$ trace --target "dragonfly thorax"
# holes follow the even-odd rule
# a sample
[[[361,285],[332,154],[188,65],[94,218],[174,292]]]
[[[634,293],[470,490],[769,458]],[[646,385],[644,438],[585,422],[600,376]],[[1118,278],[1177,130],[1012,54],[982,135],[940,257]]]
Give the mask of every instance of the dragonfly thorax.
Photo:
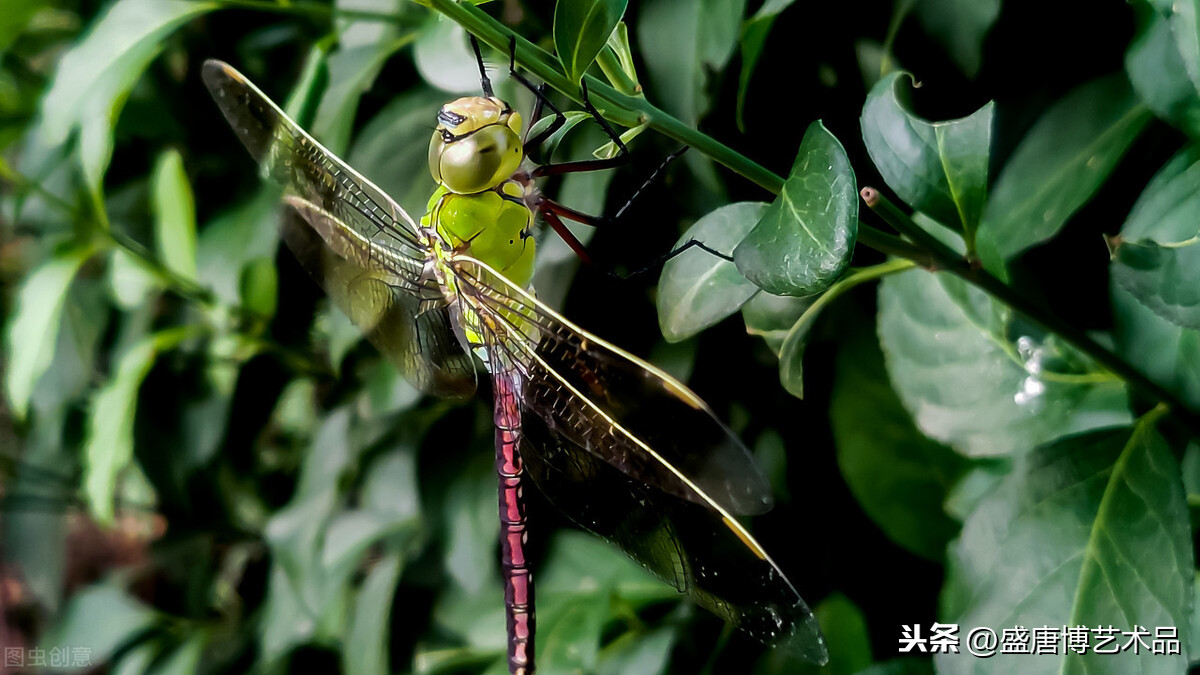
[[[494,97],[464,97],[443,105],[437,116],[438,125],[433,134],[429,150],[429,164],[434,180],[456,194],[470,194],[494,188],[517,171],[524,157],[520,134],[522,123],[521,116],[504,102]]]

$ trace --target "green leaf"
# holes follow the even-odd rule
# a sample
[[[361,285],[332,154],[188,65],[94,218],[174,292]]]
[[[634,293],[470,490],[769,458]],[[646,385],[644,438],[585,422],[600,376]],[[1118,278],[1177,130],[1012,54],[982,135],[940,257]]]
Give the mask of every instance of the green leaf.
[[[1077,368],[1049,368],[1046,364],[1062,357],[1051,343],[1034,334],[1020,335],[1023,349],[1008,338],[1008,311],[981,291],[950,275],[915,270],[884,278],[879,291],[879,334],[890,376],[897,393],[923,433],[970,456],[1004,455],[1021,452],[1063,435],[1092,428],[1128,423],[1125,388],[1112,380],[1091,384],[1070,381]]]
[[[388,658],[390,641],[389,621],[396,587],[402,568],[400,555],[393,553],[378,561],[368,574],[357,594],[342,652],[343,672],[367,675],[387,675],[390,671]]]
[[[1200,371],[1194,365],[1200,362],[1200,331],[1180,326],[1163,318],[1136,299],[1114,278],[1110,283],[1113,303],[1116,345],[1119,354],[1137,368],[1193,406],[1200,407]],[[1134,206],[1120,232],[1121,239],[1172,242],[1185,240],[1195,235],[1200,207],[1200,147],[1189,146],[1177,154],[1152,178]]]
[[[642,673],[649,674],[666,673],[672,650],[678,638],[676,627],[668,625],[645,633],[627,632],[605,647],[601,653],[601,659],[596,670],[597,675],[624,675],[628,673]]]
[[[348,146],[359,102],[363,94],[369,90],[388,58],[414,38],[414,33],[401,38],[396,21],[339,21],[339,39],[337,49],[331,53],[326,61],[328,72],[328,86],[321,96],[310,130],[332,152],[342,154]],[[384,15],[399,16],[410,4],[401,0],[339,0],[338,9],[372,12]]]
[[[417,40],[414,51],[414,62],[424,81],[448,93],[480,95],[481,87],[478,62],[468,42],[466,31],[459,25],[446,19],[430,24]],[[488,73],[494,85],[498,83],[499,77],[508,72],[506,68],[502,71],[494,70]],[[431,111],[428,118],[430,127],[434,126],[432,120],[437,111]]]
[[[1000,0],[974,0],[970,2],[959,2],[955,0],[917,0],[914,12],[927,32],[941,43],[957,66],[969,77],[973,77],[978,73],[981,63],[981,52],[985,38],[1000,12]]]
[[[889,383],[882,356],[876,344],[861,333],[839,350],[830,408],[830,415],[839,468],[845,481],[861,507],[892,541],[921,557],[935,561],[943,560],[946,544],[958,533],[958,523],[947,515],[943,505],[957,481],[969,467],[969,462],[950,449],[924,436],[918,430]]]
[[[738,128],[745,132],[743,115],[744,105],[750,82],[776,17],[793,4],[796,0],[766,0],[756,13],[742,25],[740,40],[742,65],[739,78],[736,108],[736,117]]]
[[[196,277],[196,230],[194,198],[180,154],[174,150],[169,150],[160,155],[152,177],[152,190],[155,219],[156,249],[159,257],[166,267],[183,278],[193,281]]]
[[[278,298],[278,279],[277,272],[273,259],[263,257],[251,261],[243,267],[239,291],[239,297],[242,307],[264,318],[269,318],[274,316],[277,306]]]
[[[911,658],[897,658],[885,661],[878,662],[856,674],[857,675],[934,675],[933,663],[929,659]]]
[[[45,262],[24,281],[18,294],[16,308],[10,320],[5,347],[9,365],[6,369],[6,390],[11,409],[18,419],[26,415],[35,384],[51,364],[60,327],[60,317],[69,286],[82,265],[93,254],[90,247],[66,250]]]
[[[153,292],[161,286],[159,280],[144,267],[142,262],[124,249],[114,247],[110,252],[108,268],[108,279],[112,299],[117,306],[127,311],[136,308]]]
[[[681,341],[720,321],[735,312],[755,294],[757,288],[742,276],[733,263],[715,256],[697,247],[693,247],[668,261],[663,267],[657,299],[659,322],[664,337],[671,342]],[[759,202],[738,202],[717,209],[694,223],[674,245],[677,250],[692,239],[718,251],[728,251],[744,238],[768,209],[766,204]]]
[[[127,96],[148,65],[159,53],[167,36],[195,17],[220,7],[218,3],[178,0],[118,0],[91,27],[87,34],[59,60],[50,89],[42,101],[39,117],[30,133],[27,153],[35,157],[27,173],[40,177],[70,137],[77,133],[84,175],[94,195],[99,195],[113,148],[113,127]]]
[[[131,348],[122,356],[110,381],[97,392],[92,402],[84,454],[84,491],[91,513],[101,524],[112,524],[115,507],[114,499],[120,474],[133,462],[133,428],[139,388],[159,353],[173,348],[195,332],[193,328],[180,327],[153,334]]]
[[[75,668],[73,672],[91,671],[96,666],[108,661],[119,648],[132,641],[157,622],[156,613],[132,597],[124,590],[110,583],[84,588],[72,598],[47,634],[43,636],[42,645],[47,650],[58,646],[86,647],[90,650],[88,666]]]
[[[851,674],[859,672],[871,664],[871,646],[866,618],[861,609],[845,596],[836,592],[826,598],[813,610],[829,645],[829,672]]]
[[[1183,653],[1188,654],[1187,633],[1192,610],[1194,560],[1186,503],[1177,462],[1149,419],[1143,419],[1136,427],[1074,436],[1037,449],[969,517],[949,559],[951,579],[945,591],[971,597],[968,608],[961,615],[942,618],[965,626],[1012,627],[1086,627],[1117,626],[1120,632],[1144,625],[1153,633],[1145,642],[1151,644],[1156,626],[1177,627]],[[1179,673],[1187,669],[1186,655],[1136,655],[1129,649],[1113,654],[1061,650],[1053,657],[1004,654],[983,660],[967,653],[935,656],[938,673],[996,672],[1045,673]],[[1118,647],[1130,640],[1118,633]]]
[[[554,45],[564,72],[573,83],[578,83],[604,47],[617,24],[621,20],[627,5],[627,0],[560,0],[555,7],[553,27]]]
[[[724,68],[737,44],[738,34],[745,8],[745,0],[652,0],[643,4],[636,24],[638,40],[656,96],[666,110],[686,124],[692,125],[709,110],[710,101],[705,94],[706,70],[717,73]],[[662,39],[662,35],[670,35],[672,39]]]
[[[758,287],[776,295],[805,296],[820,292],[837,280],[849,264],[857,236],[858,196],[854,173],[841,143],[817,120],[808,127],[791,171],[779,195],[751,232],[735,249],[734,258],[738,270]]]
[[[1200,136],[1200,94],[1187,75],[1182,58],[1172,37],[1169,22],[1156,12],[1148,11],[1145,15],[1141,30],[1126,52],[1125,68],[1134,89],[1141,99],[1161,118],[1178,127],[1194,138]]]
[[[1001,262],[1056,234],[1075,211],[1085,204],[1109,176],[1124,153],[1138,136],[1150,118],[1148,110],[1138,102],[1124,76],[1108,76],[1084,84],[1050,107],[1026,135],[1003,168],[988,199],[979,231],[980,250],[993,252],[997,259],[985,260],[991,269],[998,269]]]
[[[881,79],[872,89],[863,108],[861,123],[864,141],[870,155],[889,187],[915,210],[920,211],[955,229],[961,225],[968,241],[972,240],[986,201],[988,165],[994,104],[990,102],[971,115],[960,119],[934,123],[927,122],[910,113],[900,101],[902,94],[898,90],[906,76],[910,84],[912,77],[902,72],[894,72]]]
[[[4,53],[21,34],[30,20],[43,3],[38,0],[7,0],[5,7],[5,11],[0,14],[0,56]]]
[[[1165,18],[1170,28],[1170,32],[1182,61],[1184,69],[1196,89],[1200,90],[1200,27],[1197,20],[1197,0],[1149,0],[1151,5]]]
[[[741,310],[747,333],[761,337],[778,357],[791,328],[804,313],[820,296],[816,295],[800,298],[774,295],[760,291],[744,305]]]
[[[1114,243],[1112,274],[1113,280],[1158,315],[1184,328],[1200,329],[1200,236],[1175,244],[1162,244],[1149,240]]]
[[[211,289],[218,298],[230,305],[240,303],[244,267],[253,260],[267,258],[272,260],[279,241],[276,223],[278,216],[278,199],[271,189],[263,189],[253,198],[218,214],[201,229],[197,245],[197,275],[201,284]]]

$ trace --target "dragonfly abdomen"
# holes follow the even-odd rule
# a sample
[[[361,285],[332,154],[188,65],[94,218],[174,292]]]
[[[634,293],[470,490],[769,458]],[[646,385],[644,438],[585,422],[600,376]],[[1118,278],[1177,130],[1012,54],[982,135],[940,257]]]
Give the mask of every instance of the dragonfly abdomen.
[[[505,587],[509,664],[510,672],[524,674],[533,673],[535,618],[532,577],[524,551],[527,527],[523,489],[525,470],[518,448],[522,439],[521,428],[520,397],[521,376],[514,370],[493,372],[496,469],[499,479],[499,505],[501,529],[501,564]]]

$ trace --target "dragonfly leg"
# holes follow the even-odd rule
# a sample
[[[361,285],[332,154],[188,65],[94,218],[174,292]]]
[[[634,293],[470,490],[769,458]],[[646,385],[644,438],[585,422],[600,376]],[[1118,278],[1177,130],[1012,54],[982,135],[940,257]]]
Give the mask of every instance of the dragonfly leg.
[[[499,507],[501,531],[501,567],[504,580],[508,643],[507,655],[510,673],[514,675],[532,675],[535,669],[534,660],[535,612],[533,579],[524,550],[526,539],[526,510],[523,492],[525,470],[519,451],[522,434],[521,428],[520,401],[521,376],[515,370],[494,372],[494,412],[496,448],[496,468],[499,480]]]
[[[693,248],[699,249],[713,256],[729,262],[733,262],[733,257],[717,250],[696,239],[689,239],[687,242],[675,249],[659,257],[644,267],[629,273],[621,274],[605,270],[608,275],[624,281],[636,278],[657,270],[670,260]]]
[[[493,92],[492,85],[486,71],[485,65],[478,42],[474,35],[470,35],[470,43],[476,57],[481,77],[481,87],[486,97],[493,97]]]

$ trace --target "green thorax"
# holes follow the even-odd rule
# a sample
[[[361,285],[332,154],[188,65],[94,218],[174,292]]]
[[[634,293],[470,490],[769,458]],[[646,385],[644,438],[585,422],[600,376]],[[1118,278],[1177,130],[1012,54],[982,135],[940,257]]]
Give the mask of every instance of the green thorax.
[[[523,201],[524,191],[519,183],[509,180],[492,189],[470,194],[458,194],[440,185],[429,201],[427,214],[422,220],[422,226],[434,226],[438,235],[448,247],[479,260],[504,275],[514,284],[522,288],[528,288],[532,280],[534,265],[535,239],[530,236],[533,214]]]

